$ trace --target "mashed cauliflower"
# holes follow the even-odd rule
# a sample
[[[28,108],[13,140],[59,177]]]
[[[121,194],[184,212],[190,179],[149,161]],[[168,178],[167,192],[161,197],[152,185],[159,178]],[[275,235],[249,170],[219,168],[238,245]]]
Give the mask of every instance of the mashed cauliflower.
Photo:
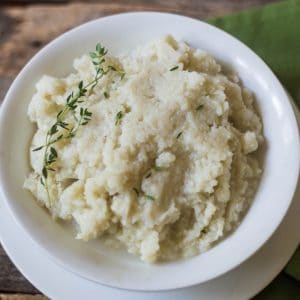
[[[86,241],[100,237],[108,241],[118,241],[126,247],[129,252],[139,256],[143,261],[154,262],[192,256],[207,250],[216,242],[238,226],[244,212],[253,198],[261,171],[254,153],[262,142],[262,124],[253,107],[253,97],[249,91],[241,87],[237,76],[224,74],[213,56],[167,36],[119,57],[108,57],[106,62],[125,71],[125,78],[120,78],[116,72],[111,72],[102,78],[91,94],[84,99],[92,115],[91,121],[80,129],[72,139],[58,141],[55,146],[59,157],[55,163],[55,171],[48,176],[49,191],[53,204],[49,203],[45,189],[40,181],[43,164],[43,151],[29,151],[32,170],[24,184],[42,205],[48,208],[54,217],[77,222],[77,238]],[[69,93],[75,89],[81,80],[86,83],[93,79],[95,70],[89,56],[84,55],[74,61],[75,72],[64,78],[43,76],[36,86],[36,90],[28,109],[28,117],[38,126],[32,141],[31,150],[43,144],[47,131],[55,121],[56,115],[63,106]],[[123,116],[116,122],[119,111]]]

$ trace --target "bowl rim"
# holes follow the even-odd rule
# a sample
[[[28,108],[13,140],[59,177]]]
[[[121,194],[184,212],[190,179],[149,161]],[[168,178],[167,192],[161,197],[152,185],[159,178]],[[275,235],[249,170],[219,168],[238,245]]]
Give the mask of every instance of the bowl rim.
[[[34,63],[59,41],[64,39],[78,30],[88,25],[96,24],[98,22],[105,19],[112,18],[132,17],[146,15],[178,18],[189,21],[198,22],[226,36],[231,39],[241,47],[247,50],[265,70],[276,84],[280,90],[281,97],[288,109],[291,118],[290,123],[294,131],[297,135],[296,137],[299,151],[294,159],[296,159],[295,168],[295,176],[291,179],[293,188],[289,190],[288,200],[284,209],[281,215],[274,224],[272,228],[265,237],[255,248],[255,250],[244,255],[242,259],[233,263],[225,268],[217,274],[211,276],[200,282],[196,280],[182,283],[175,286],[168,285],[158,288],[147,288],[139,287],[135,288],[123,286],[120,284],[106,282],[101,279],[97,280],[82,274],[73,268],[54,253],[53,253],[41,242],[39,237],[31,234],[25,222],[14,209],[14,205],[10,203],[8,193],[5,187],[5,171],[2,166],[2,160],[0,155],[0,191],[10,212],[18,225],[27,232],[31,239],[43,249],[48,255],[65,268],[78,275],[108,286],[126,289],[144,291],[157,291],[177,289],[195,285],[212,279],[220,276],[238,266],[258,251],[269,239],[278,227],[285,215],[290,205],[294,195],[299,177],[300,163],[300,153],[299,130],[294,112],[288,97],[283,87],[275,75],[262,59],[243,43],[233,36],[222,30],[214,26],[200,20],[193,18],[177,14],[151,11],[143,11],[139,12],[131,12],[115,14],[98,18],[82,24],[71,29],[60,35],[46,45],[35,54],[26,64],[19,73],[8,90],[2,103],[0,111],[0,146],[4,139],[2,131],[5,122],[4,115],[12,94],[14,90],[18,85],[21,78],[31,67]]]

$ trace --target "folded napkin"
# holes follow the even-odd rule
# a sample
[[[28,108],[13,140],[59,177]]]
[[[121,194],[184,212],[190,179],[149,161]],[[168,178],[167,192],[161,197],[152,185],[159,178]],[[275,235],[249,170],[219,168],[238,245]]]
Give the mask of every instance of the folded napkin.
[[[207,20],[210,23],[228,32],[246,44],[266,62],[289,92],[289,93],[300,108],[300,0],[284,1],[258,8],[247,10],[239,13]],[[300,247],[298,249],[282,273],[261,293],[254,298],[257,300],[270,299],[295,300],[300,299]]]

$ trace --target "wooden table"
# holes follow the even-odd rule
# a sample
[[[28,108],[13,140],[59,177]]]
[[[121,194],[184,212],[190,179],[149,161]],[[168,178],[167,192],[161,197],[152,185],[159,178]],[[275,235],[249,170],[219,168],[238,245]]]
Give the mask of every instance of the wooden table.
[[[84,22],[107,15],[129,11],[162,11],[176,13],[198,18],[223,15],[250,7],[261,5],[276,1],[274,0],[220,0],[214,1],[206,0],[202,1],[198,0],[167,0],[163,1],[155,0],[130,0],[74,1],[54,0],[50,1],[24,0],[1,0],[0,5],[0,101],[1,102],[9,86],[16,75],[31,57],[44,45],[57,36],[69,29]],[[33,300],[45,299],[20,273],[14,266],[6,255],[0,245],[0,300]]]

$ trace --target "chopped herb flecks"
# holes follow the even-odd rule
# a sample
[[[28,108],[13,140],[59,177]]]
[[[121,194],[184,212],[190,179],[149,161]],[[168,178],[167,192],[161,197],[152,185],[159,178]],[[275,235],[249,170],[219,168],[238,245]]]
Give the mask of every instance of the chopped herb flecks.
[[[153,196],[145,194],[144,197],[146,197],[148,199],[154,201],[152,200],[156,200],[155,199]]]
[[[162,171],[163,169],[163,168],[155,165],[153,168],[155,171]]]
[[[173,67],[168,71],[174,71],[178,69],[180,67],[178,65]]]
[[[183,132],[179,132],[176,137],[176,139],[179,139]]]
[[[105,91],[103,94],[106,99],[110,98],[109,97],[109,93]]]
[[[121,111],[119,111],[116,115],[115,120],[115,124],[116,126],[120,124],[123,117],[124,117],[124,113]]]

